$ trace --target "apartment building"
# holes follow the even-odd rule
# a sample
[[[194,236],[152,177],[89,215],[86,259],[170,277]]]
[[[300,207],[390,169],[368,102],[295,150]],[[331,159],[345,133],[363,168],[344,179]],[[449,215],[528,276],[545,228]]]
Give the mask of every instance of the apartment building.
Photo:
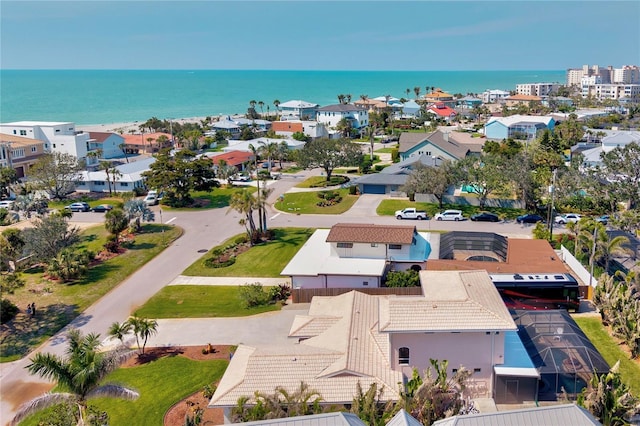
[[[79,159],[86,159],[89,149],[89,141],[90,137],[89,133],[81,131],[76,131],[75,123],[71,122],[18,121],[18,122],[4,123],[0,124],[0,133],[38,140],[44,142],[44,152],[57,152],[70,154],[75,156]]]
[[[640,68],[636,65],[625,65],[619,68],[613,68],[612,66],[604,67],[584,65],[581,69],[567,69],[567,86],[578,86],[582,87],[584,82],[584,78],[593,78],[590,84],[640,84]]]
[[[588,77],[583,77],[581,81],[581,94],[583,97],[587,97],[591,96],[597,99],[612,99],[617,100],[623,98],[635,98],[640,96],[640,84],[608,83],[603,82],[600,76],[590,76]]]
[[[529,83],[525,84],[516,84],[516,93],[520,95],[535,96],[546,96],[552,93],[556,93],[562,85],[558,83]]]

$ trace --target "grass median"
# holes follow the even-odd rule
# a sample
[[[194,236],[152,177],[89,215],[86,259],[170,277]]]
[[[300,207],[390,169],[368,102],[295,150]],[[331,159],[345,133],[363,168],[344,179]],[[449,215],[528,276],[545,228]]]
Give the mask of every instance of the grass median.
[[[336,193],[341,197],[341,201],[333,205],[327,206],[318,206],[318,203],[322,201],[318,195],[320,191],[290,193],[286,193],[282,199],[275,203],[275,208],[286,213],[305,214],[341,214],[350,209],[359,197],[355,195],[350,195],[348,189],[331,189],[332,192]]]
[[[441,209],[437,203],[431,203],[413,202],[409,200],[384,199],[378,206],[376,211],[378,215],[385,216],[391,216],[395,215],[395,211],[410,207],[415,207],[420,210],[426,210],[428,217],[432,217],[437,213],[449,209],[461,210],[464,216],[468,217],[474,214],[483,211],[493,212],[503,219],[514,219],[518,216],[527,212],[523,209],[519,209],[499,207],[487,207],[481,208],[478,206],[464,205],[444,204]]]

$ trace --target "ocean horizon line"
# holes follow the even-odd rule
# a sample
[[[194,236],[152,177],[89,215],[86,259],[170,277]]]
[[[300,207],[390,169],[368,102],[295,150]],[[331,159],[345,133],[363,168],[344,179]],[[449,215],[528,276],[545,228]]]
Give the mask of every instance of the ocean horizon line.
[[[219,69],[197,68],[192,69],[186,68],[167,69],[163,68],[86,68],[35,68],[31,69],[11,68],[0,68],[0,71],[65,71],[139,71],[147,72],[150,71],[158,72],[167,71],[183,71],[187,72],[206,71],[239,72],[316,72],[320,73],[333,72],[347,73],[351,72],[356,73],[381,72],[388,73],[412,73],[433,72],[437,73],[446,72],[468,72],[472,73],[491,72],[563,72],[568,69],[482,69],[474,70],[472,69],[458,70],[453,69],[449,70],[444,69],[440,70],[369,70],[365,69],[361,70],[351,69],[353,70],[327,69],[311,69],[307,70],[303,69]]]

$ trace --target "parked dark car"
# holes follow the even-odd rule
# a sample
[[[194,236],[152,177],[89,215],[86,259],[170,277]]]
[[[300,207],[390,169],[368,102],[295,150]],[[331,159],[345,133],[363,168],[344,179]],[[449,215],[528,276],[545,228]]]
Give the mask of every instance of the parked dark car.
[[[543,222],[545,219],[539,215],[535,214],[526,214],[524,215],[518,216],[516,220],[519,223],[534,223]]]
[[[109,204],[102,204],[92,208],[91,211],[96,212],[105,212],[109,211],[113,209],[113,206]]]
[[[71,210],[73,212],[87,212],[91,209],[90,208],[89,204],[85,202],[76,202],[66,206],[65,205],[65,209]]]
[[[494,222],[499,222],[500,218],[496,214],[488,212],[482,212],[472,215],[470,218],[471,221]]]

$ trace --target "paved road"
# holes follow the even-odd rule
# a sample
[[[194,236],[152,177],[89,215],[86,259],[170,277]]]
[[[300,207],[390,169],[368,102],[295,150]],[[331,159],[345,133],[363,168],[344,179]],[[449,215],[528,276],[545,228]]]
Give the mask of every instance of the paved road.
[[[237,212],[226,209],[218,209],[190,212],[163,212],[163,221],[182,227],[184,235],[159,255],[90,307],[70,324],[85,333],[93,332],[106,336],[108,328],[114,321],[125,321],[132,311],[143,304],[160,289],[175,280],[182,271],[202,255],[202,250],[207,250],[234,235],[245,231],[238,223],[240,216]],[[472,222],[398,221],[392,217],[378,217],[373,210],[378,201],[374,196],[363,196],[356,204],[352,212],[341,216],[329,215],[300,215],[281,213],[271,210],[269,216],[269,227],[329,227],[338,222],[356,223],[361,222],[381,224],[415,224],[419,230],[474,230],[491,231],[511,236],[529,237],[532,226],[513,223],[481,224]],[[29,364],[28,357],[15,362],[0,364],[0,420],[4,423],[10,420],[19,404],[40,394],[52,386],[46,382],[28,374],[24,367]],[[284,192],[313,172],[302,172],[295,176],[284,177],[270,185],[274,190],[267,201],[273,202]],[[62,354],[66,346],[65,329],[40,346],[37,351]],[[173,335],[183,333],[181,321],[172,325],[166,324],[167,330],[158,337],[174,339]],[[95,222],[96,213],[80,213],[74,215],[74,222]],[[199,344],[217,343],[214,339],[216,331],[215,325],[211,333],[204,334]],[[195,326],[190,326],[185,329],[194,329],[194,343],[198,332]],[[214,324],[215,320],[201,320],[205,324]],[[250,331],[261,329],[249,327]],[[240,333],[238,328],[233,333]]]

